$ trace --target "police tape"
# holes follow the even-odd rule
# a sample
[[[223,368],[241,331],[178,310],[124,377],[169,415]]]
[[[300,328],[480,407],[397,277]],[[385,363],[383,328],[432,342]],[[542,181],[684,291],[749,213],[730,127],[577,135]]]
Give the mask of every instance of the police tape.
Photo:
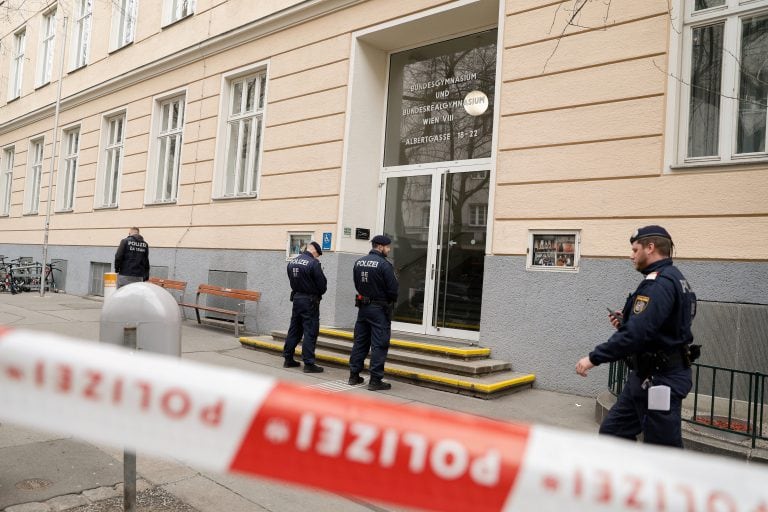
[[[366,499],[434,511],[487,511],[642,510],[662,512],[768,512],[768,469],[709,456],[625,442],[551,428],[510,423],[423,407],[408,406],[351,394],[333,394],[249,373],[47,334],[4,329],[0,334],[0,419],[32,427],[71,434],[90,441],[121,446],[143,454],[171,457],[207,470],[264,477]]]

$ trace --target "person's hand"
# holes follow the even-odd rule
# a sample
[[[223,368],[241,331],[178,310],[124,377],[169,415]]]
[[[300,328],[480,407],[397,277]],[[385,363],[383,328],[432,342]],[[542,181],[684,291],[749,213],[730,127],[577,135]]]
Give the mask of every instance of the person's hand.
[[[612,325],[617,329],[621,326],[621,323],[623,319],[623,314],[619,311],[615,311],[611,314],[609,314],[609,320]]]
[[[576,373],[585,378],[588,374],[588,371],[596,365],[591,363],[589,357],[584,357],[580,359],[576,365]]]

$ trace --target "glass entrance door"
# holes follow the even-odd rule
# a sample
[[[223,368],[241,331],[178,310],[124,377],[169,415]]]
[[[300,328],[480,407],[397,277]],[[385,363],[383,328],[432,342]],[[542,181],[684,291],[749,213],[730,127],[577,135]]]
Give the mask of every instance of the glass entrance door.
[[[442,174],[435,264],[435,289],[430,331],[436,334],[457,336],[456,330],[478,332],[480,324],[489,192],[489,171],[476,171],[459,173],[449,172]]]
[[[391,256],[400,284],[400,292],[393,319],[393,329],[404,331],[477,340],[480,321],[488,207],[489,174],[487,170],[468,172],[437,170],[428,174],[388,177],[386,183],[383,231],[393,239]]]

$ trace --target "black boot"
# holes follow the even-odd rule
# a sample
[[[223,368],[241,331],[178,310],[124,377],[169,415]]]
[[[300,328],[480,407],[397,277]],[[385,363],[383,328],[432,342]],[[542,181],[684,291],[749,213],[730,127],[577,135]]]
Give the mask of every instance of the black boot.
[[[391,389],[391,384],[387,382],[382,382],[381,378],[377,378],[371,377],[370,382],[369,380],[368,390],[375,391],[387,390]]]
[[[305,364],[303,370],[304,373],[322,373],[325,369],[315,364]]]
[[[285,359],[283,365],[284,368],[293,368],[298,367],[302,364],[292,359]]]
[[[361,384],[364,382],[364,378],[360,376],[359,372],[351,372],[348,380],[348,384],[352,386]]]

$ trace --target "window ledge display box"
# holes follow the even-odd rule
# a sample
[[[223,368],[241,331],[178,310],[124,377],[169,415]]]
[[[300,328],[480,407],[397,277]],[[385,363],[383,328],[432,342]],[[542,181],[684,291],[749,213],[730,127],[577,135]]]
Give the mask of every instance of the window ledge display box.
[[[580,239],[578,231],[570,230],[533,230],[529,232],[526,269],[531,270],[562,271],[578,272]]]

